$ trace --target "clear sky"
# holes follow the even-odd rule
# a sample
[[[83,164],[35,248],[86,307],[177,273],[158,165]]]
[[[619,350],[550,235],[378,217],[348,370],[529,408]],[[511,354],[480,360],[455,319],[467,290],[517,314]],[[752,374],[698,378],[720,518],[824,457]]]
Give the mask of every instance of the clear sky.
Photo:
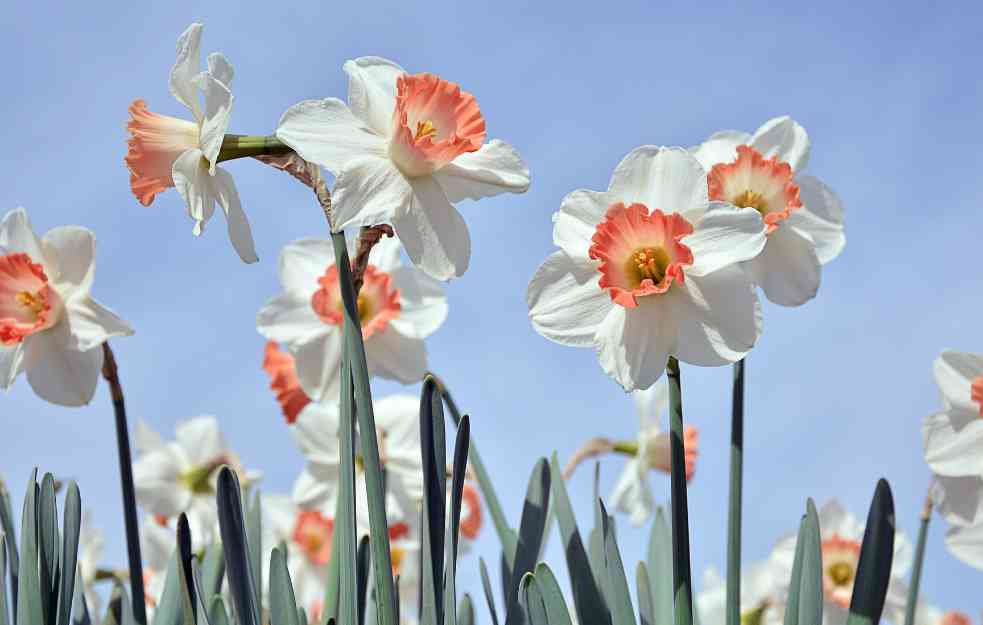
[[[637,423],[631,401],[601,372],[593,352],[554,345],[536,334],[526,318],[526,282],[552,247],[550,217],[566,193],[577,188],[602,189],[619,159],[638,144],[691,145],[724,127],[751,131],[771,116],[790,113],[809,130],[813,148],[809,171],[837,190],[846,206],[847,248],[825,271],[818,299],[797,310],[765,305],[765,332],[748,361],[744,561],[765,558],[779,536],[795,527],[808,495],[821,503],[834,495],[863,517],[877,478],[885,475],[895,491],[898,523],[913,538],[930,475],[922,459],[920,420],[940,405],[930,366],[942,347],[983,352],[981,265],[983,137],[982,18],[980,3],[826,2],[820,4],[599,2],[265,3],[213,2],[66,3],[58,8],[15,2],[0,14],[4,82],[0,209],[26,206],[39,232],[66,223],[93,228],[100,240],[94,295],[132,323],[137,335],[114,342],[131,416],[171,434],[177,420],[214,413],[247,464],[264,471],[266,491],[287,491],[301,464],[260,367],[263,341],[254,328],[255,312],[279,290],[275,272],[278,250],[293,239],[326,233],[322,215],[308,192],[282,174],[247,160],[229,163],[253,227],[260,264],[242,265],[227,241],[221,215],[195,240],[179,195],[171,190],[146,209],[131,196],[124,166],[126,106],[138,96],[161,114],[186,113],[166,91],[176,38],[191,21],[204,21],[203,51],[223,51],[235,65],[233,133],[270,133],[284,109],[303,98],[345,95],[344,59],[367,55],[389,56],[411,71],[432,71],[461,84],[477,96],[492,136],[512,142],[528,160],[533,180],[529,193],[460,205],[474,239],[471,269],[449,286],[450,318],[428,343],[432,369],[444,376],[463,408],[473,414],[473,431],[515,524],[532,463],[556,448],[563,459],[590,436],[632,437]],[[65,409],[45,404],[22,379],[0,402],[0,470],[18,495],[33,465],[80,481],[84,504],[107,533],[107,565],[125,563],[112,412],[104,387],[87,409]],[[724,565],[730,370],[683,367],[685,418],[702,429],[700,462],[689,492],[694,573]],[[932,526],[922,589],[932,602],[978,615],[982,573],[957,562],[943,547],[944,522]],[[634,530],[624,520],[618,534],[628,567],[643,556],[647,530]],[[589,522],[590,471],[581,471],[571,484],[580,520]],[[461,564],[461,586],[478,595],[477,559],[472,555]],[[477,552],[496,562],[498,543],[489,524]],[[606,494],[624,463],[614,457],[601,466]],[[557,571],[566,569],[555,540],[546,557]],[[653,475],[658,500],[668,500],[668,479]],[[395,384],[379,383],[378,395],[399,390]]]

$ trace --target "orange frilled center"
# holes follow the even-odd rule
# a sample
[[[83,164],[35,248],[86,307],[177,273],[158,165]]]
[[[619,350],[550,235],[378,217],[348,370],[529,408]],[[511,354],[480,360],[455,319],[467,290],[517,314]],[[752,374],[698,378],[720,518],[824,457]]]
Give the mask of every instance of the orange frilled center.
[[[981,417],[983,417],[983,375],[982,375],[975,378],[971,384],[970,390],[971,394],[971,400],[977,403]]]
[[[683,268],[694,263],[691,250],[679,241],[693,232],[693,226],[683,217],[675,213],[665,214],[658,208],[650,212],[644,204],[636,203],[626,206],[619,202],[609,208],[604,220],[599,223],[591,240],[590,258],[602,261],[598,268],[601,274],[599,285],[608,290],[613,301],[627,308],[634,308],[639,304],[637,298],[667,292],[674,281],[684,282]]]
[[[972,625],[972,621],[969,616],[962,612],[956,611],[946,611],[940,620],[939,625]]]
[[[358,312],[364,339],[368,339],[374,333],[384,331],[390,322],[401,314],[400,291],[394,286],[391,275],[369,264],[363,275],[363,284],[357,299]],[[318,280],[319,288],[312,297],[311,303],[314,311],[324,323],[341,326],[343,322],[343,301],[340,294],[339,274],[336,265],[331,265]]]
[[[392,159],[406,175],[412,177],[428,175],[452,161],[461,154],[477,151],[484,142],[486,134],[485,122],[474,96],[464,91],[455,83],[444,80],[433,74],[422,73],[413,75],[403,75],[398,78],[390,151]]]
[[[26,337],[51,327],[56,320],[58,306],[60,301],[56,291],[50,286],[42,264],[34,262],[26,252],[0,256],[0,344],[8,346],[22,342]]]
[[[861,547],[860,542],[842,538],[835,534],[822,542],[823,584],[827,599],[845,609],[849,607],[851,599]]]
[[[465,482],[463,486],[462,495],[463,507],[466,512],[460,520],[460,532],[463,537],[469,540],[475,540],[479,535],[483,521],[480,496],[477,489],[471,483]]]
[[[297,516],[292,536],[293,541],[312,564],[320,566],[327,564],[330,559],[334,525],[333,520],[328,518],[316,511],[300,511]]]
[[[127,124],[127,130],[130,135],[127,154],[124,160],[129,171],[131,191],[142,205],[150,206],[157,194],[174,185],[172,174],[173,162],[186,150],[197,147],[199,139],[199,129],[196,123],[151,112],[142,99],[137,99],[129,107],[130,120]]]
[[[301,387],[297,373],[294,359],[292,355],[279,349],[276,342],[271,341],[266,344],[262,366],[270,377],[271,381],[270,387],[274,392],[283,414],[288,424],[294,424],[299,414],[311,401]]]
[[[734,162],[714,165],[708,176],[709,199],[724,201],[742,208],[753,208],[759,212],[764,220],[769,234],[802,205],[799,187],[793,181],[793,172],[790,165],[775,158],[766,159],[757,150],[746,145],[737,146],[738,156]]]

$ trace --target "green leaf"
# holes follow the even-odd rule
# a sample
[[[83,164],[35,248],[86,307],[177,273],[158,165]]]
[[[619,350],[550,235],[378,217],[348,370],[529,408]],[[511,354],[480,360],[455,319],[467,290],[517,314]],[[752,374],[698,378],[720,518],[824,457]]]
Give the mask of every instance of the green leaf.
[[[225,563],[223,551],[221,543],[216,541],[207,548],[201,568],[202,589],[204,593],[202,600],[202,604],[206,610],[210,609],[211,601],[212,597],[220,592],[225,573]]]
[[[164,587],[153,616],[153,625],[180,625],[183,621],[183,603],[178,560],[179,556],[176,549],[169,562]],[[230,589],[232,584],[230,579]]]
[[[11,592],[10,601],[11,613],[15,615],[17,608],[18,581],[19,561],[16,540],[16,532],[13,521],[13,511],[10,494],[2,480],[0,480],[0,529],[7,537],[6,546],[9,564],[10,586]]]
[[[656,511],[651,530],[647,555],[647,565],[652,599],[654,606],[654,625],[673,625],[672,560],[671,532],[665,516],[665,510],[660,506]]]
[[[613,621],[616,625],[636,625],[629,588],[615,534],[613,521],[604,508],[603,503],[599,499],[598,503],[602,510],[605,557],[611,592],[610,596]]]
[[[593,625],[610,625],[611,619],[592,569],[579,532],[573,510],[558,461],[557,455],[553,453],[550,466],[553,503],[563,543],[572,590],[573,600],[578,622]]]
[[[224,600],[222,596],[218,594],[212,598],[209,610],[211,625],[229,625],[229,620],[226,609]]]
[[[298,606],[297,611],[297,615],[298,623],[305,625],[309,622],[306,612],[302,606]]]
[[[217,503],[220,531],[228,575],[229,587],[241,625],[261,625],[260,608],[255,602],[257,582],[253,578],[248,554],[249,549],[245,530],[241,500],[241,490],[237,476],[229,467],[225,466],[220,469],[218,477]]]
[[[335,518],[335,531],[339,535],[337,552],[332,553],[332,558],[339,558],[339,601],[337,605],[337,622],[341,625],[357,625],[357,615],[356,594],[357,584],[355,530],[355,512],[356,508],[354,486],[355,467],[354,462],[354,400],[352,382],[352,366],[349,354],[351,348],[346,341],[342,351],[341,372],[340,424],[339,431],[340,464],[339,483],[340,514]]]
[[[38,502],[38,530],[40,561],[39,571],[42,609],[44,614],[44,623],[54,624],[57,617],[58,569],[58,558],[57,553],[59,549],[57,527],[58,520],[56,499],[53,476],[46,472],[42,479],[40,498]]]
[[[614,620],[614,609],[610,577],[607,567],[605,552],[603,528],[603,520],[600,520],[598,525],[591,529],[588,540],[588,556],[594,577],[598,582],[598,588],[604,598],[604,603],[611,612],[612,623]],[[599,510],[599,498],[594,503],[595,510]]]
[[[190,530],[186,514],[182,513],[178,516],[177,531],[177,540],[178,570],[181,589],[183,625],[197,625],[197,594],[195,590],[193,574]]]
[[[249,501],[245,521],[245,525],[250,569],[254,583],[254,593],[256,606],[262,606],[262,535],[262,516],[261,493],[257,490]]]
[[[493,625],[499,625],[499,621],[495,605],[493,593],[487,569],[486,564],[483,558],[479,558],[479,565],[483,588],[486,600],[491,617]]]
[[[469,417],[464,416],[458,428],[455,443],[451,485],[450,536],[447,546],[444,600],[445,621],[453,625],[457,625],[456,586],[456,578],[460,524],[463,488],[467,466],[470,435]]]
[[[882,479],[878,482],[869,511],[856,574],[847,625],[871,625],[879,623],[889,583],[893,557],[895,530],[895,516],[892,492],[886,480]]]
[[[800,521],[795,550],[792,571],[789,583],[789,588],[784,617],[784,625],[798,625],[799,609],[802,572],[802,564],[805,548],[806,519],[804,515]]]
[[[546,459],[542,458],[536,464],[530,477],[519,530],[519,539],[515,554],[511,582],[511,591],[507,599],[508,608],[506,621],[507,625],[515,624],[519,614],[515,599],[523,576],[532,572],[535,567],[544,533],[548,502],[550,497],[551,475]]]
[[[321,624],[326,625],[329,619],[337,617],[340,574],[340,564],[341,558],[333,556],[340,552],[340,532],[336,531],[332,533],[332,556],[328,562],[325,593],[321,618]],[[337,496],[334,519],[342,519],[344,500]]]
[[[807,511],[801,522],[793,565],[793,570],[786,607],[785,621],[786,625],[810,625],[822,622],[823,600],[823,575],[821,555],[821,537],[818,514],[813,501],[807,500]]]
[[[62,566],[60,596],[57,620],[57,625],[68,625],[70,621],[71,611],[75,593],[74,588],[76,580],[77,564],[77,555],[79,542],[81,519],[81,506],[80,493],[76,483],[71,480],[67,489],[64,507],[64,524],[61,560]]]
[[[685,455],[683,440],[683,414],[681,390],[681,377],[678,360],[674,357],[669,357],[666,368],[670,406],[671,494],[673,559],[674,621],[675,625],[693,625],[692,585],[690,563],[689,531]]]
[[[926,502],[921,516],[919,532],[908,592],[906,606],[904,625],[914,625],[918,603],[919,590],[924,558],[929,523],[932,515],[932,502],[930,497]]]
[[[422,600],[421,623],[443,625],[443,573],[446,499],[445,492],[446,457],[443,410],[433,377],[428,376],[424,382],[421,394],[421,448],[424,485],[423,519],[421,556],[422,560]]]
[[[271,553],[270,566],[270,585],[269,589],[270,605],[270,625],[307,625],[298,622],[297,604],[286,560],[285,554],[280,547],[275,547]]]
[[[16,616],[16,624],[39,625],[45,623],[39,579],[38,560],[38,520],[37,516],[38,500],[38,486],[36,480],[37,471],[35,468],[27,485],[22,514],[21,531],[21,550],[18,576],[20,585]]]
[[[639,615],[640,625],[655,625],[655,608],[652,596],[651,585],[645,563],[639,562],[636,568],[636,588],[639,606]]]
[[[369,536],[363,536],[359,542],[356,558],[357,588],[357,607],[358,623],[361,625],[365,625],[366,621],[366,603],[368,587],[370,563]]]
[[[201,566],[196,556],[191,559],[192,573],[192,577],[196,594],[198,600],[197,605],[199,615],[204,617],[205,625],[212,625],[208,607],[210,603],[210,597],[214,595],[206,591],[206,589],[202,581],[202,577]]]
[[[557,581],[549,566],[543,561],[536,566],[535,579],[540,589],[550,625],[572,625],[567,605]]]
[[[7,567],[6,535],[0,531],[0,625],[10,625],[8,617],[7,596],[7,584],[6,586]]]
[[[519,594],[519,599],[520,609],[525,613],[525,622],[531,625],[550,625],[541,592],[534,576],[530,573],[525,573],[520,581]],[[520,552],[516,552],[518,557]]]
[[[74,609],[72,613],[71,621],[72,625],[91,625],[91,619],[88,606],[82,588],[83,584],[76,584],[74,592]]]
[[[115,616],[121,625],[136,625],[136,621],[134,615],[131,603],[126,592],[125,588],[121,583],[117,582],[117,590],[119,611]]]
[[[468,593],[464,593],[461,601],[458,606],[457,616],[456,616],[458,625],[475,625],[475,616],[473,604],[471,597]]]

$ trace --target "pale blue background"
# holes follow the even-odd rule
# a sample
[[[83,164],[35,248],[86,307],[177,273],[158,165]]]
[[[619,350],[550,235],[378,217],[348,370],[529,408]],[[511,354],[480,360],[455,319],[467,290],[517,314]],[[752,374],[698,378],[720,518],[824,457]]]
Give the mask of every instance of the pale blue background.
[[[540,338],[527,322],[524,295],[528,279],[552,248],[550,216],[566,193],[578,187],[602,189],[619,158],[639,144],[692,145],[722,127],[751,130],[771,116],[791,113],[808,129],[814,144],[809,170],[840,192],[847,209],[848,248],[826,270],[818,299],[797,310],[765,306],[765,333],[749,360],[745,508],[745,560],[765,558],[777,537],[794,527],[807,498],[839,497],[858,515],[864,515],[877,477],[888,476],[895,490],[899,522],[913,539],[929,475],[921,456],[920,420],[939,406],[930,363],[944,346],[983,352],[980,183],[983,114],[980,66],[981,13],[979,3],[822,3],[807,9],[790,4],[622,2],[266,3],[261,8],[216,1],[205,3],[67,3],[57,8],[16,2],[0,14],[4,82],[0,207],[27,206],[39,232],[67,222],[91,227],[100,237],[95,295],[134,324],[137,336],[115,342],[131,415],[170,433],[178,419],[213,412],[248,465],[264,470],[266,490],[287,490],[301,463],[259,366],[263,342],[254,327],[255,311],[277,291],[276,254],[290,240],[326,232],[322,217],[308,192],[285,176],[249,160],[230,163],[255,233],[260,264],[242,265],[228,243],[220,215],[197,241],[174,190],[144,209],[131,197],[124,165],[126,106],[140,96],[157,112],[185,114],[166,89],[176,37],[194,19],[206,23],[203,51],[223,50],[236,67],[233,133],[270,133],[283,110],[300,99],[345,94],[344,59],[372,53],[395,59],[412,71],[432,70],[476,93],[491,133],[518,146],[534,174],[530,192],[460,206],[471,228],[474,255],[468,275],[448,287],[451,317],[429,343],[431,362],[474,418],[474,431],[515,523],[532,462],[556,448],[563,458],[590,435],[633,436],[636,420],[630,400],[601,372],[591,351],[562,347]],[[34,464],[76,480],[108,537],[107,564],[123,564],[122,531],[112,415],[104,387],[88,409],[61,409],[36,399],[23,378],[0,402],[1,471],[17,493]],[[694,572],[724,563],[730,370],[683,368],[686,419],[702,428],[700,464],[689,494]],[[943,523],[932,526],[923,589],[931,601],[978,616],[981,573],[959,563],[943,549]],[[627,565],[642,557],[645,533],[622,522],[619,535]],[[589,520],[589,471],[582,471],[571,483],[581,520]],[[478,594],[475,556],[462,562],[462,587]],[[489,525],[478,551],[494,562],[498,544]],[[605,493],[623,466],[620,458],[603,463]],[[668,479],[652,475],[659,500],[668,498]],[[554,541],[547,558],[560,571],[566,568]]]

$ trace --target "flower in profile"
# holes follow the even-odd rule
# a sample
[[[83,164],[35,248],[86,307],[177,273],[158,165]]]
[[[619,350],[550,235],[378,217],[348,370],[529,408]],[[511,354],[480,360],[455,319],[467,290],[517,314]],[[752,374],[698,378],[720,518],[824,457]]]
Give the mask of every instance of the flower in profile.
[[[306,160],[323,166],[337,177],[333,195],[333,228],[336,232],[349,226],[391,223],[414,264],[441,281],[464,274],[470,259],[470,237],[466,224],[453,204],[467,198],[475,200],[505,192],[520,193],[526,191],[530,181],[527,167],[513,147],[499,140],[486,141],[485,121],[473,95],[453,83],[428,73],[410,74],[392,61],[376,57],[364,57],[345,62],[344,70],[349,76],[348,104],[336,98],[299,102],[282,115],[275,135]]]
[[[270,300],[257,314],[258,331],[269,340],[285,344],[296,361],[297,374],[303,391],[316,402],[324,399],[337,400],[339,391],[343,312],[338,271],[331,242],[322,240],[304,239],[287,245],[280,254],[279,273],[284,293]],[[372,248],[357,301],[369,373],[405,383],[420,382],[426,371],[426,352],[423,340],[442,324],[447,314],[446,299],[439,283],[411,267],[400,266],[398,241],[384,238]]]
[[[710,199],[726,202],[736,207],[748,207],[755,210],[767,227],[768,239],[763,252],[747,263],[748,270],[770,301],[783,306],[798,306],[813,298],[819,289],[822,265],[834,259],[844,247],[843,206],[834,192],[817,178],[800,174],[809,160],[810,142],[804,128],[787,116],[768,120],[753,135],[736,131],[720,131],[691,151],[709,172],[708,183]]]
[[[934,375],[942,395],[944,409],[926,418],[923,424],[923,438],[925,459],[934,475],[931,496],[935,505],[944,518],[952,524],[964,526],[983,523],[983,355],[945,350],[934,362]]]
[[[783,599],[779,594],[780,583],[775,565],[768,560],[752,563],[741,570],[740,616],[742,625],[777,625],[783,622]],[[726,625],[726,580],[712,567],[705,571],[702,582],[702,589],[696,598],[696,604],[701,624],[706,625]]]
[[[300,412],[312,401],[303,390],[296,372],[295,362],[293,356],[280,350],[276,342],[267,341],[262,366],[271,379],[270,389],[274,392],[288,426],[294,424]]]
[[[25,372],[30,385],[42,399],[59,405],[78,406],[88,404],[93,397],[103,363],[103,343],[112,337],[129,335],[134,333],[127,323],[90,296],[95,270],[95,238],[90,230],[76,226],[64,226],[53,229],[40,238],[35,235],[25,210],[19,208],[8,213],[0,223],[0,388],[8,389],[20,373]]]
[[[754,258],[766,244],[765,226],[756,210],[749,208],[735,210],[730,205],[708,201],[706,174],[699,162],[683,149],[643,146],[628,154],[615,169],[607,192],[577,190],[567,196],[554,216],[554,241],[561,249],[550,256],[534,275],[527,290],[528,313],[536,330],[546,338],[565,345],[595,348],[603,370],[628,391],[649,388],[663,373],[669,356],[700,366],[718,366],[739,360],[754,346],[761,329],[760,306],[753,287],[739,263]]]
[[[234,98],[230,90],[233,73],[232,65],[221,52],[208,55],[208,70],[200,70],[200,44],[202,25],[195,23],[188,27],[178,39],[176,61],[170,76],[170,90],[173,96],[191,111],[194,122],[151,112],[142,98],[135,100],[129,107],[130,120],[126,127],[130,135],[125,162],[130,172],[130,187],[135,196],[144,206],[150,206],[158,193],[175,186],[186,203],[189,216],[194,220],[193,233],[198,236],[214,213],[216,201],[222,208],[226,217],[230,241],[243,262],[252,263],[258,260],[249,224],[232,177],[228,172],[216,165],[228,125]]]

